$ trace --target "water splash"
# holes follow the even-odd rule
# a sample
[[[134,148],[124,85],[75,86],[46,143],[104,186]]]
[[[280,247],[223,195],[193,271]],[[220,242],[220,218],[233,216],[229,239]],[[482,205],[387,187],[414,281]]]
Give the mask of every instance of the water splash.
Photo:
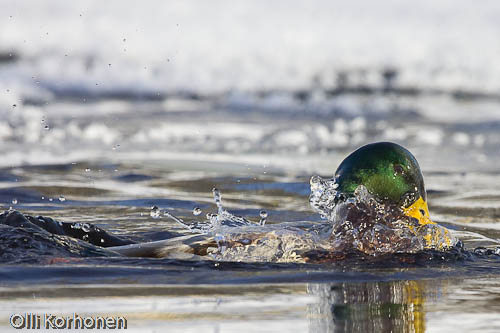
[[[212,190],[215,203],[218,209],[218,211],[220,214],[223,210],[222,203],[221,201],[222,197],[220,192],[217,188],[213,188]]]
[[[307,256],[303,254],[312,250],[328,251],[328,243],[323,240],[328,239],[323,232],[325,228],[318,228],[313,225],[307,230],[284,224],[265,225],[268,215],[266,211],[259,212],[260,220],[256,223],[241,216],[235,215],[224,209],[220,190],[213,188],[214,201],[217,207],[217,213],[207,213],[205,221],[198,221],[188,224],[181,219],[168,212],[164,214],[185,227],[191,232],[205,234],[216,243],[217,247],[208,248],[207,252],[213,259],[225,261],[266,262],[306,262]]]
[[[192,232],[205,234],[216,242],[217,247],[207,251],[214,259],[226,261],[265,262],[306,262],[318,253],[341,254],[357,251],[369,255],[376,255],[390,253],[416,253],[427,249],[445,250],[455,245],[457,241],[447,229],[436,224],[420,225],[417,219],[405,215],[399,207],[382,202],[373,197],[363,185],[358,186],[353,197],[343,198],[337,191],[338,186],[334,179],[324,179],[315,175],[311,179],[311,189],[310,202],[313,209],[327,220],[323,223],[312,223],[297,227],[286,223],[266,225],[267,211],[260,211],[260,222],[253,222],[241,216],[234,215],[223,208],[221,191],[213,189],[214,200],[217,207],[217,213],[207,213],[205,221],[198,221],[188,224],[169,213],[164,213]]]
[[[337,199],[337,189],[339,185],[336,182],[334,178],[330,179],[324,179],[316,175],[313,175],[310,180],[310,186],[311,192],[309,200],[311,207],[323,217],[329,220],[333,220],[332,214],[336,205]]]
[[[222,203],[222,197],[221,193],[217,188],[213,188],[212,192],[213,192],[214,201],[217,207],[217,213],[206,213],[206,221],[196,221],[191,224],[187,224],[181,219],[166,211],[164,215],[179,223],[192,232],[197,233],[204,233],[216,235],[220,231],[225,228],[232,228],[250,226],[256,226],[261,225],[262,219],[257,223],[248,220],[241,216],[235,215],[224,209]],[[201,214],[201,210],[198,206],[193,209],[193,215],[197,216]]]
[[[398,252],[413,253],[427,249],[444,250],[455,245],[457,241],[446,228],[435,224],[420,225],[417,219],[404,215],[400,208],[387,202],[380,202],[362,185],[358,186],[352,198],[343,198],[341,193],[337,191],[338,185],[334,179],[323,179],[318,176],[312,176],[311,183],[310,205],[332,224],[332,232],[330,238],[331,243],[337,248],[343,249],[353,248],[370,255],[386,253],[394,253]]]

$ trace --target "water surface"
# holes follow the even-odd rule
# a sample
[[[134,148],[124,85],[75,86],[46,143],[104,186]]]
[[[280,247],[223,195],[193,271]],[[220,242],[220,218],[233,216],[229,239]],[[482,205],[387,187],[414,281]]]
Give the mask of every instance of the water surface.
[[[7,328],[11,312],[42,312],[102,314],[113,313],[128,316],[130,329],[160,330],[163,326],[178,331],[206,329],[218,331],[256,330],[265,323],[264,331],[286,328],[292,331],[423,331],[438,331],[454,328],[457,316],[468,320],[459,327],[479,331],[498,329],[500,257],[493,255],[467,255],[428,253],[407,258],[403,255],[388,255],[375,260],[347,260],[323,264],[216,262],[209,260],[189,260],[105,257],[20,257],[5,260],[0,268],[2,325]],[[216,212],[211,190],[215,185],[222,191],[225,209],[257,222],[263,209],[268,212],[267,224],[290,222],[321,222],[321,217],[313,212],[308,203],[309,190],[308,175],[274,170],[262,174],[247,172],[251,165],[217,170],[217,164],[180,161],[148,161],[141,164],[107,164],[80,162],[64,165],[43,165],[2,169],[2,201],[5,208],[12,207],[27,214],[50,216],[61,221],[93,223],[124,238],[136,241],[159,240],[186,233],[185,228],[167,217],[153,218],[150,213],[152,206],[168,211],[188,222],[199,219],[192,211],[197,206],[205,213]],[[472,194],[458,193],[452,179],[460,179],[460,185],[472,190],[482,179],[491,181],[499,176],[492,174],[431,173],[426,174],[432,216],[464,240],[465,248],[471,250],[479,246],[494,247],[498,241],[493,194],[474,195],[474,205],[482,207],[480,216],[473,207],[463,204]]]

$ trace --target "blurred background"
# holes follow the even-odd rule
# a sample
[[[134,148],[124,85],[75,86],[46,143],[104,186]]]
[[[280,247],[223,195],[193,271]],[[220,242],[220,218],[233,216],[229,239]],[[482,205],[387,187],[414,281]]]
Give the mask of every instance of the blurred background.
[[[130,161],[175,159],[249,163],[296,171],[333,173],[339,160],[356,147],[373,141],[388,140],[400,143],[412,150],[426,170],[496,170],[500,139],[500,4],[496,1],[428,1],[410,2],[383,0],[376,3],[365,1],[209,1],[105,1],[46,1],[42,2],[1,0],[0,21],[0,132],[1,166],[52,163],[68,163],[85,160]]]

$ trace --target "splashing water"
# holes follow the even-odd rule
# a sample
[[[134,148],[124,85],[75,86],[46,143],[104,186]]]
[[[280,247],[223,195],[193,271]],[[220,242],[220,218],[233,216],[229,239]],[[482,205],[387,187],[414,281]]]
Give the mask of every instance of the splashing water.
[[[311,186],[310,203],[313,208],[332,224],[332,232],[329,240],[337,247],[346,249],[350,246],[366,254],[376,254],[400,252],[413,253],[427,249],[444,250],[455,245],[457,241],[446,228],[435,224],[420,225],[417,219],[404,215],[400,208],[387,202],[381,202],[371,195],[365,186],[361,185],[356,188],[353,198],[343,198],[337,191],[338,185],[334,179],[323,179],[318,176],[313,176],[310,182]]]
[[[305,262],[305,257],[300,254],[319,247],[316,245],[320,240],[318,232],[312,230],[307,231],[285,224],[265,225],[268,215],[266,211],[259,212],[260,222],[254,222],[231,213],[224,209],[222,203],[222,196],[219,190],[214,187],[213,194],[217,209],[217,214],[206,214],[207,221],[198,221],[192,224],[187,224],[181,219],[167,212],[165,214],[194,233],[201,233],[211,237],[217,244],[217,248],[209,248],[207,251],[213,259],[225,261],[264,262]]]
[[[157,206],[153,206],[151,209],[150,214],[151,217],[155,219],[157,219],[161,217],[161,211]]]
[[[336,201],[338,184],[335,181],[335,179],[330,179],[326,180],[316,175],[313,175],[310,180],[310,186],[311,192],[309,200],[312,208],[319,213],[322,217],[327,219],[331,221],[334,220],[332,214],[336,205]]]
[[[189,224],[167,212],[164,214],[180,223],[191,232],[206,234],[216,242],[217,247],[208,252],[217,260],[255,262],[308,262],[310,256],[319,253],[338,254],[356,251],[369,255],[375,255],[389,253],[414,253],[428,249],[445,250],[454,246],[457,241],[447,229],[436,224],[420,225],[417,219],[404,215],[401,209],[393,205],[377,201],[362,184],[356,190],[352,198],[339,198],[337,191],[338,186],[333,179],[323,179],[318,176],[312,176],[311,181],[310,205],[327,221],[323,223],[312,223],[298,227],[288,223],[265,225],[268,215],[266,211],[260,211],[260,222],[253,222],[241,216],[234,215],[223,208],[221,192],[217,189],[213,189],[214,200],[217,207],[217,214],[206,214],[207,220]]]
[[[192,224],[187,224],[181,219],[172,215],[171,213],[165,211],[164,215],[173,219],[184,226],[190,231],[196,233],[208,233],[213,234],[218,232],[222,229],[227,227],[232,228],[239,227],[260,225],[262,220],[257,224],[248,220],[241,216],[233,215],[223,208],[222,203],[222,196],[220,192],[216,187],[212,190],[215,203],[217,207],[217,213],[215,214],[210,213],[206,214],[206,221],[197,221]],[[201,214],[202,210],[198,207],[193,208],[193,215],[197,216]]]

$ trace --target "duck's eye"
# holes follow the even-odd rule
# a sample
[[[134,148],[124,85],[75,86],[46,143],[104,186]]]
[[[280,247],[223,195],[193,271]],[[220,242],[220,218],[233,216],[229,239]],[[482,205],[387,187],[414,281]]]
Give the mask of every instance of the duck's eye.
[[[395,164],[393,167],[395,172],[398,174],[403,174],[404,172],[404,170],[402,166],[398,164]]]

